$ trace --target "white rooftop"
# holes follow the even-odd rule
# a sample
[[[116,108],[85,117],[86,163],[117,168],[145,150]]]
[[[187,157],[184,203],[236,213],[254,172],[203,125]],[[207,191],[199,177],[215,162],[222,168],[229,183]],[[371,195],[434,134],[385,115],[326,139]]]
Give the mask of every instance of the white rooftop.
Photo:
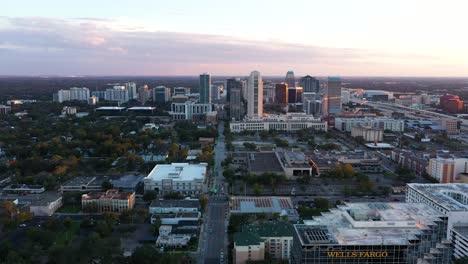
[[[96,109],[97,110],[107,111],[116,110],[121,110],[125,109],[125,107],[109,106],[103,106]]]
[[[450,211],[468,211],[468,184],[464,183],[433,184],[424,184],[410,183],[407,187],[416,191],[422,195],[426,197],[438,205]]]
[[[170,164],[159,164],[155,166],[145,179],[145,180],[150,179],[154,181],[160,181],[166,179],[170,179],[174,181],[185,181],[202,180],[205,178],[207,170],[207,163],[192,164],[186,163],[174,163]]]
[[[156,109],[155,107],[143,106],[135,106],[128,109],[129,110],[152,110]]]
[[[308,226],[327,229],[329,234],[337,244],[346,245],[407,245],[409,239],[414,238],[424,230],[427,229],[442,217],[442,214],[429,206],[421,203],[350,203],[341,206],[311,220],[303,222]]]

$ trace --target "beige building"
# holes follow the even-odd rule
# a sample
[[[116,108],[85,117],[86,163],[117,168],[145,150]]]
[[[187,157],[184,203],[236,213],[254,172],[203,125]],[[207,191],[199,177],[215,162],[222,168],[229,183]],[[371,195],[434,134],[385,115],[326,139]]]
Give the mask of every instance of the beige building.
[[[351,136],[356,138],[357,137],[361,137],[367,142],[382,142],[383,140],[383,129],[375,128],[373,128],[369,126],[357,126],[351,128]]]
[[[460,133],[460,121],[456,120],[458,119],[450,118],[442,118],[437,121],[441,126],[442,126],[446,128],[446,130],[447,134],[451,135]]]
[[[125,210],[133,209],[135,202],[135,192],[120,192],[114,189],[110,189],[105,192],[91,192],[87,194],[82,194],[82,207],[83,211],[92,212],[104,213],[109,212],[117,212],[119,213]]]
[[[271,259],[282,260],[289,260],[291,251],[293,236],[293,230],[292,225],[286,222],[268,222],[266,223],[246,225],[242,227],[242,231],[234,235],[234,250],[233,255],[234,259],[234,263],[238,264],[245,263],[248,261],[259,261],[265,259],[265,252],[269,255]]]
[[[265,243],[258,237],[252,234],[246,233],[238,233],[234,235],[233,261],[234,264],[244,264],[250,261],[260,261],[264,260],[265,254]]]

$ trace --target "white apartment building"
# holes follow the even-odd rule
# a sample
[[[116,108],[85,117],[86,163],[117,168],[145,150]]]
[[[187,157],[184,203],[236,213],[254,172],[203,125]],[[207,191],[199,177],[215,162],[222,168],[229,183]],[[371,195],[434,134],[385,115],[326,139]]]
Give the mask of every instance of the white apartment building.
[[[404,132],[404,120],[400,120],[389,118],[385,118],[379,117],[381,118],[335,118],[335,128],[341,131],[351,132],[352,127],[361,126],[367,126],[375,128],[380,128],[384,130],[390,130],[396,132]]]
[[[289,131],[294,131],[304,129],[313,129],[323,131],[327,131],[327,122],[320,119],[304,113],[289,113],[285,115],[271,115],[267,117],[259,118],[248,118],[248,117],[241,121],[234,121],[230,122],[230,127],[231,131],[236,133],[247,130],[248,131],[266,131],[270,130]]]
[[[128,102],[129,101],[129,97],[128,90],[125,89],[125,86],[114,86],[114,88],[110,88],[105,90],[104,97],[105,100],[108,101],[124,102]]]
[[[62,103],[66,101],[75,101],[73,100],[82,101],[88,101],[88,100],[90,96],[90,92],[88,88],[84,87],[81,88],[77,87],[73,87],[68,90],[64,90],[62,89],[57,92],[57,95],[56,100],[60,103]]]
[[[193,101],[189,101],[182,103],[171,103],[171,110],[169,113],[174,120],[201,120],[206,117],[206,115],[213,112],[213,105],[209,103],[207,104],[197,103]]]
[[[207,163],[194,164],[184,163],[174,163],[170,164],[157,164],[144,180],[144,187],[145,191],[152,190],[162,193],[178,192],[178,193],[190,195],[203,193],[205,191],[204,184],[207,173]]]

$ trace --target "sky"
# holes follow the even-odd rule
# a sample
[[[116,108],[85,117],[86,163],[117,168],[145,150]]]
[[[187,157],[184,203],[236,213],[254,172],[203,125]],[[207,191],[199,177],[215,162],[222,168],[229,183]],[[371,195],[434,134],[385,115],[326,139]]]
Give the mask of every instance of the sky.
[[[331,76],[468,76],[468,32],[466,16],[468,0],[305,0],[163,0],[86,0],[74,1],[52,0],[16,0],[12,1],[2,1],[0,13],[0,75],[196,75],[202,72],[209,72],[214,75],[247,75],[253,70],[258,70],[264,75],[281,76],[291,69],[298,75]]]

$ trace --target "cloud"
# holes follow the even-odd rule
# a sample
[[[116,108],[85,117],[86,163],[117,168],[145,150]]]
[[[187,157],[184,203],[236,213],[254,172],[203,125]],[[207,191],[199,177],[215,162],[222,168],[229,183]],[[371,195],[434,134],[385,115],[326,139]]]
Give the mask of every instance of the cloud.
[[[373,67],[389,65],[393,67],[414,61],[428,63],[438,59],[434,57],[415,54],[399,54],[369,50],[324,47],[286,43],[278,41],[253,41],[222,36],[142,30],[130,27],[119,29],[109,25],[113,20],[88,18],[66,19],[52,19],[39,17],[17,18],[3,18],[4,27],[0,27],[0,72],[7,74],[92,74],[96,75],[123,74],[149,75],[194,74],[204,71],[209,71],[215,74],[224,75],[247,73],[254,69],[258,69],[267,74],[281,74],[289,69],[317,74],[362,74],[365,65]]]

